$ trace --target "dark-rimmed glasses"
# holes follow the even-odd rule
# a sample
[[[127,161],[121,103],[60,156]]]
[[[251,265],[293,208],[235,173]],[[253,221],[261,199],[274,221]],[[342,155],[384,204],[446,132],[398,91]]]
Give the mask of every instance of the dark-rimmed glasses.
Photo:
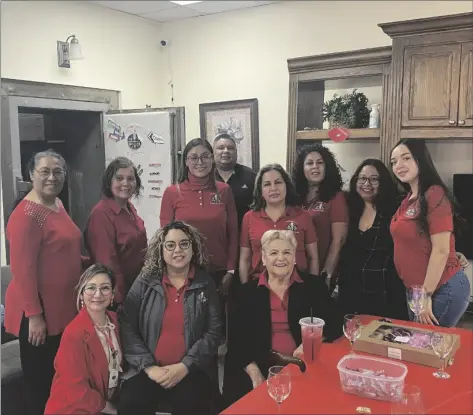
[[[212,159],[212,155],[208,154],[209,153],[205,153],[199,156],[195,154],[187,157],[187,159],[191,164],[195,165],[199,163],[199,159],[202,163],[206,164],[209,163]]]
[[[188,250],[191,245],[191,241],[187,239],[186,239],[179,241],[179,243],[178,244],[181,250]],[[172,241],[168,241],[164,242],[164,247],[169,251],[174,251],[177,245],[176,242]]]
[[[112,286],[110,285],[106,285],[98,287],[94,285],[89,285],[84,288],[84,293],[89,296],[94,296],[98,290],[99,290],[102,296],[107,296],[111,294],[113,290]]]
[[[372,186],[378,186],[380,182],[380,178],[375,176],[373,177],[371,177],[359,176],[357,179],[358,184],[364,184],[368,181]]]

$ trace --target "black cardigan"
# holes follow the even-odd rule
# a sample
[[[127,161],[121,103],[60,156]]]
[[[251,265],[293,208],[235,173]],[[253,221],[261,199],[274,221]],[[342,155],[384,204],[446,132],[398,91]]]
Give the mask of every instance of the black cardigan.
[[[269,368],[269,354],[272,336],[271,325],[270,292],[266,286],[258,286],[258,280],[252,280],[242,286],[238,301],[234,335],[229,339],[227,361],[235,369],[242,369],[252,362],[256,363],[265,377]],[[328,300],[328,291],[323,277],[318,276],[301,274],[302,283],[295,282],[290,286],[288,296],[288,322],[291,333],[297,346],[301,344],[301,328],[299,324],[300,318],[311,316],[311,308],[314,317],[322,318],[326,323],[324,330],[324,335],[328,341],[332,341],[341,335],[342,324],[337,311],[332,309]]]

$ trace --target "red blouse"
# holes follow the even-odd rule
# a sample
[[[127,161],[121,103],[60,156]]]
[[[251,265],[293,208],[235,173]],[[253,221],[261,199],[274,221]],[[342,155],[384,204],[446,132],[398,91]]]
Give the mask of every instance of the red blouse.
[[[89,217],[84,235],[86,247],[93,261],[102,263],[112,268],[115,273],[117,284],[115,299],[116,303],[122,303],[129,289],[140,272],[144,264],[144,259],[147,247],[147,236],[143,220],[138,215],[132,203],[128,202],[129,211],[120,207],[114,199],[104,197],[93,209]]]
[[[190,175],[189,180],[179,184],[168,186],[163,195],[160,216],[161,228],[173,220],[177,220],[185,222],[199,230],[205,238],[205,243],[210,259],[210,271],[235,270],[238,250],[238,228],[236,208],[231,188],[226,183],[216,182],[216,189],[211,189],[208,184]]]
[[[46,322],[48,335],[60,334],[77,313],[75,301],[74,289],[78,282],[82,271],[81,246],[81,233],[60,203],[59,211],[54,211],[37,203],[24,199],[15,209],[9,219],[6,230],[6,236],[10,246],[10,260],[12,279],[6,291],[5,318],[6,331],[18,336],[23,313],[27,317],[43,314]]]

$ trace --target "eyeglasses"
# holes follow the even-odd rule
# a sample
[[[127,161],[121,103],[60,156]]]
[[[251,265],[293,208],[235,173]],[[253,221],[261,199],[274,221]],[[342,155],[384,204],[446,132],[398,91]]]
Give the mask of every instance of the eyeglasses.
[[[188,250],[191,245],[191,241],[187,239],[183,239],[185,240],[181,240],[178,244],[181,250]],[[172,241],[167,241],[164,243],[164,247],[169,251],[174,251],[177,245],[176,242]]]
[[[206,153],[200,156],[194,155],[192,155],[187,157],[187,159],[191,164],[195,165],[199,163],[199,160],[203,163],[205,164],[210,162],[212,160],[212,156],[209,154]]]
[[[357,178],[358,185],[359,184],[364,184],[368,181],[372,186],[378,186],[380,182],[380,178],[378,177],[369,177],[361,176]]]
[[[65,171],[61,169],[56,169],[52,170],[46,169],[36,170],[35,168],[35,171],[39,174],[41,178],[46,178],[50,177],[51,173],[55,178],[61,178],[65,175]]]
[[[89,296],[94,296],[98,290],[102,294],[100,295],[107,296],[111,294],[113,290],[112,286],[108,285],[98,287],[94,285],[89,285],[91,286],[86,286],[84,289],[84,293],[88,295]]]

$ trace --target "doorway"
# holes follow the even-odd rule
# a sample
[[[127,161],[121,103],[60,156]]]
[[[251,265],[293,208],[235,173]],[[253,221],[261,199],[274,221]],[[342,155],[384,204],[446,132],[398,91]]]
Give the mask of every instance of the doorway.
[[[38,152],[52,149],[62,155],[65,159],[68,173],[74,173],[77,177],[77,172],[83,172],[85,166],[81,166],[92,158],[104,160],[98,165],[103,168],[105,158],[103,149],[96,149],[100,155],[84,154],[83,149],[89,147],[89,150],[95,146],[87,146],[87,141],[94,137],[94,131],[101,126],[101,114],[96,112],[65,110],[59,110],[40,108],[18,107],[21,166],[21,177],[24,182],[30,181],[28,164],[33,155]],[[66,182],[59,196],[66,210],[70,215],[72,205],[75,201],[70,186],[75,184],[70,180],[69,174],[66,174]],[[94,183],[81,183],[87,188],[94,187]],[[97,192],[91,189],[90,196]],[[97,167],[92,164],[86,168]],[[86,157],[81,159],[81,155]]]

